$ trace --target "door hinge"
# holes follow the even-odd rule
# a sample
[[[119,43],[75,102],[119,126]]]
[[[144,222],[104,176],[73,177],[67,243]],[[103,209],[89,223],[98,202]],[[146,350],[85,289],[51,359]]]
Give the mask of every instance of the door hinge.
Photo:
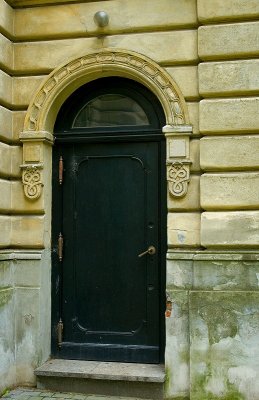
[[[63,258],[63,236],[61,232],[60,233],[58,239],[58,257],[60,262],[62,262]]]
[[[64,327],[61,317],[57,325],[57,333],[58,347],[60,348],[62,344],[63,340],[63,331]]]
[[[63,158],[64,157],[60,156],[59,161],[59,184],[62,185],[63,183],[63,177],[64,165]]]

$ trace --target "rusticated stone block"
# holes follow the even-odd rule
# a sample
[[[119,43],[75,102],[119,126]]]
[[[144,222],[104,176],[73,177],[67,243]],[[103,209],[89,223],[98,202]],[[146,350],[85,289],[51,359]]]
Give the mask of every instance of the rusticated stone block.
[[[3,0],[1,0],[0,3],[0,25],[2,29],[2,30],[7,36],[9,35],[13,35],[13,31],[14,23],[13,25],[14,12],[12,8]]]
[[[22,156],[21,147],[19,146],[10,146],[6,144],[0,142],[0,176],[3,177],[17,177],[21,176],[20,165],[22,162]]]
[[[24,189],[21,181],[12,181],[14,182],[10,182],[11,186],[12,202],[10,203],[11,207],[11,212],[13,213],[22,214],[26,213],[27,214],[40,214],[38,213],[43,214],[44,212],[44,200],[43,196],[41,196],[37,199],[33,201],[29,200],[25,195],[24,193]]]
[[[168,243],[169,247],[195,247],[200,246],[200,213],[168,213]]]
[[[102,28],[101,32],[109,35],[128,32],[159,30],[166,28],[168,29],[195,26],[197,23],[196,0],[190,0],[186,1],[178,0],[161,0],[158,2],[153,2],[150,8],[150,0],[141,0],[141,4],[138,0],[131,0],[122,5],[117,1],[106,1],[103,6],[110,17],[110,21],[107,27]],[[20,9],[16,10],[15,29],[15,35],[21,39],[29,39],[77,36],[88,36],[97,35],[100,31],[94,21],[93,16],[100,8],[98,3],[94,2],[83,1],[78,4],[59,5],[58,12],[52,7],[40,7]],[[51,3],[57,3],[52,0]]]
[[[202,213],[201,222],[201,245],[208,248],[214,247],[223,248],[259,248],[259,211],[230,211],[228,212],[206,212]]]
[[[180,198],[173,197],[169,192],[168,194],[168,202],[167,200],[168,209],[170,210],[195,211],[200,210],[200,177],[198,176],[191,176],[190,181],[188,185],[188,189],[187,193],[184,197]]]
[[[9,216],[2,216],[4,215],[0,216],[0,227],[1,225],[0,234],[0,248],[3,248],[10,247],[11,241],[11,217]]]
[[[44,248],[44,216],[11,216],[11,242],[12,246],[20,248]]]
[[[0,179],[0,194],[1,192],[0,201],[0,212],[7,214],[42,214],[44,213],[44,203],[43,196],[32,202],[24,195],[24,189],[21,181],[13,181],[2,179]]]
[[[236,95],[258,94],[259,88],[259,76],[258,72],[259,68],[259,60],[240,60],[238,61],[215,62],[207,63],[201,63],[199,66],[199,89],[201,96],[206,97]]]
[[[200,27],[198,30],[198,49],[199,57],[203,60],[231,59],[242,57],[253,57],[259,55],[259,48],[258,44],[259,38],[259,22],[245,22],[247,23],[224,24]]]
[[[22,147],[20,146],[11,146],[10,150],[11,160],[11,172],[10,177],[21,177],[21,170],[20,166],[22,162]]]
[[[28,77],[14,77],[13,80],[13,101],[12,99],[13,106],[18,107],[22,107],[27,108],[34,94],[38,88],[45,77],[43,76],[30,76]]]
[[[8,144],[2,143],[0,143],[0,176],[10,176],[11,172],[11,148]]]
[[[219,173],[215,174],[203,174],[201,177],[201,207],[206,210],[243,209],[259,209],[259,198],[257,189],[259,186],[259,173],[248,173],[231,173],[225,174]]]
[[[190,158],[191,162],[190,171],[193,172],[199,172],[200,170],[200,140],[198,139],[192,139],[190,142]]]
[[[0,33],[0,46],[1,50],[0,55],[0,69],[2,65],[3,66],[4,66],[6,70],[11,70],[13,66],[13,46],[12,42]]]
[[[1,106],[0,107],[0,140],[11,141],[12,141],[12,112],[6,108]]]
[[[201,22],[231,21],[232,20],[242,19],[244,20],[258,18],[259,14],[259,4],[257,0],[251,0],[247,1],[239,0],[227,0],[229,1],[221,0],[215,0],[211,1],[205,0],[197,0],[198,12],[198,17]]]
[[[204,100],[200,101],[200,132],[210,134],[221,133],[240,133],[245,132],[250,133],[255,132],[259,132],[259,97],[245,98],[246,97],[238,99],[226,99]]]
[[[55,4],[64,3],[64,0],[8,0],[8,4],[10,4],[13,8],[17,9],[15,8],[23,6],[40,5]],[[76,2],[79,0],[69,0],[70,3]],[[66,0],[65,1],[66,3]]]
[[[6,213],[10,212],[11,204],[11,184],[9,180],[0,179],[0,194],[1,192],[0,199],[0,211]]]
[[[14,141],[18,141],[19,139],[19,135],[23,130],[24,121],[26,113],[26,111],[15,111],[12,113],[13,123],[13,139]]]
[[[4,105],[6,105],[10,107],[12,104],[12,78],[8,74],[4,72],[0,69],[0,103]]]
[[[127,35],[114,35],[101,38],[82,38],[23,43],[14,43],[14,67],[16,71],[35,73],[49,72],[54,68],[70,59],[76,58],[101,49],[106,47],[121,48],[138,52],[143,54],[151,58],[158,63],[170,64],[182,62],[190,62],[197,61],[197,32],[194,30],[183,30],[179,31],[143,33]],[[51,58],[48,54],[52,54]]]
[[[179,87],[182,93],[186,100],[196,100],[199,98],[198,81],[198,74],[197,67],[195,66],[181,66],[179,67],[175,66],[177,67],[172,67],[166,68],[167,72],[171,75],[174,80]]]
[[[193,135],[195,135],[199,134],[199,102],[188,102],[187,105],[188,112],[189,114],[190,124],[192,125],[193,131]]]
[[[200,140],[200,154],[201,168],[206,171],[211,171],[242,170],[259,169],[259,135],[246,135],[244,136],[235,136],[213,137],[205,137]]]

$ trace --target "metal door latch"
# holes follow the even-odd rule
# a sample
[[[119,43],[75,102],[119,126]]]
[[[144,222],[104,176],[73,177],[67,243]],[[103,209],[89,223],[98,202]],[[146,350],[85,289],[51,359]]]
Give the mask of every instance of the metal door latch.
[[[138,257],[141,257],[147,254],[152,255],[154,255],[156,252],[156,248],[153,246],[149,246],[147,250],[142,253],[139,254]]]

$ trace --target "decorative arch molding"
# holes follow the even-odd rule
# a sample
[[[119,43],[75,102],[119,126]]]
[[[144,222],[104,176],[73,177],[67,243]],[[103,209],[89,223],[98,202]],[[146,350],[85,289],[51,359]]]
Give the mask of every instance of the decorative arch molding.
[[[86,55],[71,61],[55,69],[40,86],[30,104],[25,118],[24,131],[33,132],[51,130],[54,124],[55,116],[52,112],[49,120],[49,114],[50,108],[55,108],[56,114],[65,99],[81,85],[99,77],[117,75],[138,81],[148,88],[157,96],[161,103],[165,113],[167,125],[180,125],[188,124],[188,114],[185,101],[177,85],[169,74],[154,61],[140,54],[134,52],[114,49],[105,49],[98,52]]]
[[[134,80],[142,84],[155,94],[163,108],[166,120],[166,133],[169,151],[172,146],[172,137],[184,134],[181,146],[178,138],[178,148],[181,147],[181,155],[176,155],[176,161],[173,153],[167,152],[167,165],[177,162],[188,165],[189,152],[186,146],[191,130],[186,104],[179,88],[170,75],[154,61],[139,53],[117,49],[103,49],[97,52],[85,55],[69,62],[53,70],[39,88],[31,101],[26,114],[23,131],[20,135],[20,139],[23,143],[23,162],[22,166],[24,190],[26,197],[32,200],[37,199],[41,195],[44,179],[42,178],[44,162],[44,143],[52,144],[53,140],[53,128],[57,114],[64,101],[78,88],[84,84],[98,78],[110,76],[119,76]],[[178,191],[169,190],[173,196],[180,197],[186,194],[186,187],[188,180],[185,175],[184,185],[175,185],[175,180],[180,176],[178,167],[177,176],[173,176],[174,182],[169,187],[176,187]],[[172,179],[172,168],[170,168],[169,179]],[[185,187],[181,192],[180,187]],[[185,146],[186,151],[182,150]]]

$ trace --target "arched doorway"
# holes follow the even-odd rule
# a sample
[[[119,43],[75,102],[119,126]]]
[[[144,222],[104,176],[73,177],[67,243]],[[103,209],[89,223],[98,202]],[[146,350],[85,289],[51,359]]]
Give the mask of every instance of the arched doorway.
[[[31,202],[40,201],[44,210],[44,218],[42,218],[42,234],[44,238],[44,249],[40,266],[42,275],[42,284],[40,290],[40,314],[41,326],[40,345],[42,360],[47,360],[51,353],[50,336],[56,337],[57,333],[56,326],[51,325],[50,273],[56,268],[60,269],[61,265],[52,265],[51,256],[54,239],[50,234],[52,225],[51,212],[52,200],[51,196],[52,174],[52,146],[54,139],[53,133],[57,115],[63,103],[80,87],[94,80],[104,77],[123,77],[139,83],[152,92],[162,106],[166,121],[166,125],[162,130],[165,136],[167,153],[166,159],[168,196],[180,196],[174,189],[174,184],[180,168],[185,176],[184,180],[176,183],[180,183],[182,196],[186,194],[188,181],[188,172],[190,167],[189,152],[189,138],[193,129],[189,124],[188,110],[182,94],[177,85],[169,74],[155,62],[142,54],[122,49],[102,49],[94,53],[86,54],[63,64],[59,66],[49,74],[39,87],[32,99],[26,114],[23,130],[19,136],[23,146],[22,182],[25,196]],[[170,330],[171,325],[167,324],[165,354],[165,362],[171,359]],[[174,152],[175,143],[177,149],[181,148],[181,156]],[[33,178],[33,186],[28,178],[28,176]],[[31,207],[28,207],[28,215],[31,211]],[[54,301],[58,298],[56,291]],[[166,198],[162,206],[166,205]],[[174,167],[176,161],[177,171]],[[32,186],[35,191],[31,193]]]
[[[52,246],[54,250],[52,260],[52,355],[56,357],[91,360],[158,363],[164,359],[164,296],[165,290],[166,214],[165,138],[161,131],[166,122],[163,110],[155,95],[142,85],[132,80],[120,77],[104,77],[90,82],[77,89],[64,103],[58,114],[54,130],[55,140],[53,156]]]

